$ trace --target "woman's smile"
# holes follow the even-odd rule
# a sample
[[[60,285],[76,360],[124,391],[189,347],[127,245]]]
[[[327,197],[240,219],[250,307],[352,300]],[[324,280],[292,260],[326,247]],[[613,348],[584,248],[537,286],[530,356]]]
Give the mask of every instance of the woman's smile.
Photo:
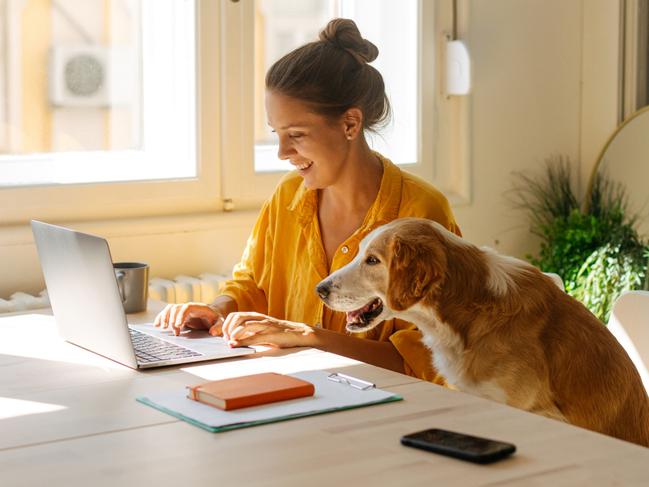
[[[309,162],[300,163],[296,163],[292,162],[293,165],[302,173],[306,172],[313,164],[313,161],[307,161]]]

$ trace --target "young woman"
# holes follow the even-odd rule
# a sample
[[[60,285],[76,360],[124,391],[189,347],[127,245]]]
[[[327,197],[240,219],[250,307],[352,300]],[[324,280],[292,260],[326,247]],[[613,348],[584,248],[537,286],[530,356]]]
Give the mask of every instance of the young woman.
[[[208,327],[213,335],[223,334],[232,346],[263,344],[278,347],[310,346],[430,380],[442,381],[431,367],[430,353],[420,341],[420,335],[413,325],[397,320],[386,321],[368,336],[349,335],[345,330],[345,315],[325,308],[315,292],[315,285],[329,274],[352,260],[363,237],[376,227],[400,217],[413,216],[433,219],[459,235],[459,230],[444,196],[430,185],[400,169],[383,156],[371,150],[365,138],[365,131],[374,130],[388,119],[390,111],[382,77],[369,63],[377,57],[378,49],[370,42],[362,38],[354,22],[346,19],[333,19],[321,33],[318,40],[290,52],[272,66],[266,75],[266,106],[269,124],[279,137],[279,159],[290,161],[296,170],[285,176],[262,209],[241,259],[219,297],[212,304],[190,303],[168,306],[156,317],[155,326],[171,327],[177,335],[184,328]]]

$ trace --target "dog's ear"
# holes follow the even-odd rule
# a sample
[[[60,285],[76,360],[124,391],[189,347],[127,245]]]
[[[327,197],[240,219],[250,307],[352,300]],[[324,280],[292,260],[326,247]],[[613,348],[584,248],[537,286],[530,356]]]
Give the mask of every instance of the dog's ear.
[[[394,310],[401,311],[409,308],[422,299],[430,289],[432,285],[439,281],[444,274],[444,256],[440,254],[439,250],[434,249],[434,243],[427,237],[403,236],[395,235],[390,245],[391,249],[390,256],[388,289],[387,296],[388,305]]]

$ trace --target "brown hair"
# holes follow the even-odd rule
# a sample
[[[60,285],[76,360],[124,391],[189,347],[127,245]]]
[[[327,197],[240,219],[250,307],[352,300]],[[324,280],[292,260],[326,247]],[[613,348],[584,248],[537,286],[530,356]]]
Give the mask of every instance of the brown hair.
[[[386,93],[383,79],[378,70],[368,64],[378,56],[378,49],[374,44],[362,37],[353,20],[339,18],[331,20],[320,33],[318,41],[309,43],[290,52],[274,63],[266,74],[266,88],[311,104],[317,112],[327,116],[335,117],[342,114],[351,107],[359,108],[363,113],[363,128],[374,131],[388,122],[390,115],[390,105]]]

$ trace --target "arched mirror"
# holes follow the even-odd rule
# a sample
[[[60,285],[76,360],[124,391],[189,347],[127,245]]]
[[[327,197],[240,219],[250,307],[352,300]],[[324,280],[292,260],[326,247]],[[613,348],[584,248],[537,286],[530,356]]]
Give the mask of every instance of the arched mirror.
[[[612,181],[621,184],[625,189],[628,199],[628,209],[630,214],[638,215],[638,230],[640,237],[649,238],[649,106],[636,112],[625,120],[614,132],[609,138],[602,150],[594,166],[586,194],[590,196],[596,175],[604,175]]]

